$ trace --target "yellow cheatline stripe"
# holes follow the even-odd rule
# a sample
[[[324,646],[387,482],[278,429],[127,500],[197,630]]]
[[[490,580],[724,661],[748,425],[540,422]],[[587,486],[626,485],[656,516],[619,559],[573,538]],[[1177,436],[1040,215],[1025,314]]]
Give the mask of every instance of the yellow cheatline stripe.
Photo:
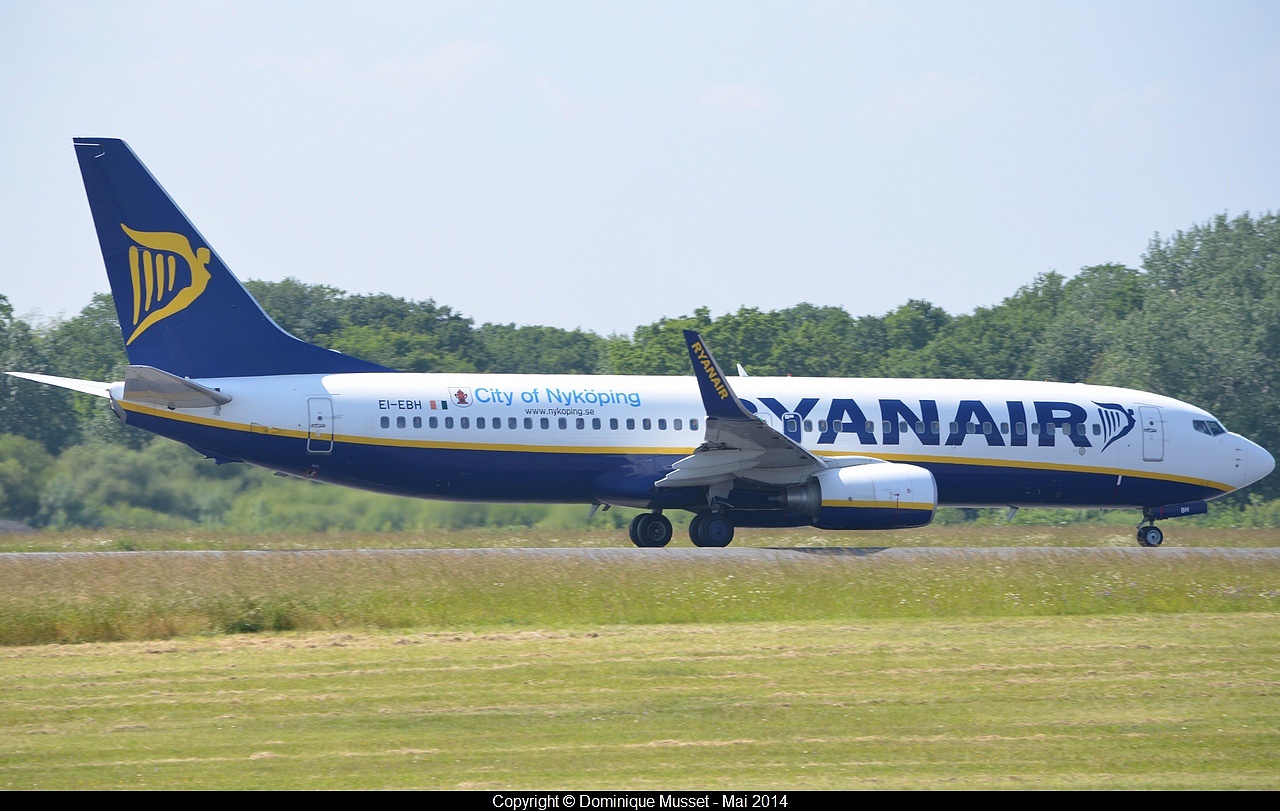
[[[911,464],[942,464],[1060,471],[1070,473],[1091,473],[1185,483],[1210,487],[1230,493],[1234,488],[1225,484],[1205,479],[1153,471],[1140,471],[1128,469],[1085,465],[1066,465],[1047,462],[947,457],[939,456],[904,454],[889,454],[864,451],[858,452],[836,451],[814,451],[817,455],[835,458],[850,456],[866,456],[890,462],[899,462]]]
[[[936,507],[931,503],[905,502],[889,503],[885,502],[848,500],[823,500],[820,506],[835,508],[872,508],[910,510],[933,511]]]
[[[853,456],[873,457],[884,461],[916,464],[923,463],[1047,470],[1069,473],[1094,473],[1193,484],[1230,492],[1235,489],[1228,485],[1200,478],[1154,472],[1102,467],[1061,465],[1043,462],[960,458],[903,454],[885,454],[862,451],[814,451],[817,455],[834,458]],[[377,446],[467,450],[499,450],[503,451],[578,454],[608,454],[631,455],[642,454],[687,456],[695,451],[692,447],[660,447],[600,446],[578,447],[555,445],[470,443],[411,439],[399,439],[335,434],[332,440],[345,443]],[[174,412],[161,407],[123,401],[117,401],[125,410],[176,421],[250,433],[306,439],[308,432],[253,424],[245,424]]]

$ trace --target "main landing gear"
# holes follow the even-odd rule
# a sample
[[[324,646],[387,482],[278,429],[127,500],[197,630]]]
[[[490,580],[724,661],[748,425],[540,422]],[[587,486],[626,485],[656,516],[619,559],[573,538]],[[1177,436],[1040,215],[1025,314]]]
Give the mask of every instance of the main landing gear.
[[[719,548],[728,546],[734,536],[734,525],[724,513],[700,513],[694,517],[689,526],[690,538],[695,546],[703,548]],[[638,548],[657,548],[664,547],[672,540],[673,532],[671,522],[659,512],[638,514],[631,522],[628,530],[630,539]]]
[[[670,521],[659,512],[653,513],[642,513],[634,517],[629,527],[629,537],[637,547],[646,548],[656,548],[665,547],[670,541],[673,535],[673,529]]]
[[[689,526],[689,532],[691,540],[695,546],[706,548],[718,548],[727,546],[732,540],[734,536],[734,527],[732,523],[723,513],[699,513],[694,517]]]

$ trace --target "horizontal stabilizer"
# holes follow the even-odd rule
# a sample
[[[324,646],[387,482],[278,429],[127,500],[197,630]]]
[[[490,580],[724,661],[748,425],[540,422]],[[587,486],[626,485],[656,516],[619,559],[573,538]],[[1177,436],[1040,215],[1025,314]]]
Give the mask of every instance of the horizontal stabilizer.
[[[210,408],[231,402],[231,397],[216,390],[149,366],[129,366],[126,372],[123,396],[124,401],[157,405],[171,409]]]
[[[104,398],[110,398],[110,384],[101,382],[53,376],[33,373],[7,372],[11,376],[29,380],[93,395]]]

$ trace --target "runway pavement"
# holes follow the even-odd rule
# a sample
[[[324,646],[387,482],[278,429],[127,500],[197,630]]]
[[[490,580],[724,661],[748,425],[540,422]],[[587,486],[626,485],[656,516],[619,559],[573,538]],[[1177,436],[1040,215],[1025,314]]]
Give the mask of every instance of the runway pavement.
[[[811,560],[815,558],[913,560],[922,561],[965,558],[975,561],[1043,557],[1049,559],[1075,559],[1084,560],[1105,558],[1167,560],[1224,559],[1267,561],[1280,560],[1280,548],[1201,548],[1009,547],[954,548],[948,547],[840,547],[737,548],[707,549],[677,547],[660,549],[618,548],[501,548],[356,550],[159,551],[61,552],[22,552],[0,553],[0,560],[38,559],[140,558],[150,556],[256,557],[261,556],[331,556],[376,557],[412,556],[493,557],[536,560],[548,559],[632,562],[643,560],[697,561],[724,559],[740,562],[777,562]]]

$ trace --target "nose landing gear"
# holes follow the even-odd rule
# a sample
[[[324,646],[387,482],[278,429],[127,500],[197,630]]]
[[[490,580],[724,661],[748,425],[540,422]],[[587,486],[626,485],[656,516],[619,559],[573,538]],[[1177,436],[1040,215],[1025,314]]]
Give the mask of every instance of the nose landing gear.
[[[1153,524],[1145,526],[1140,525],[1137,530],[1137,539],[1141,546],[1151,548],[1159,547],[1163,543],[1164,537],[1162,530]]]

